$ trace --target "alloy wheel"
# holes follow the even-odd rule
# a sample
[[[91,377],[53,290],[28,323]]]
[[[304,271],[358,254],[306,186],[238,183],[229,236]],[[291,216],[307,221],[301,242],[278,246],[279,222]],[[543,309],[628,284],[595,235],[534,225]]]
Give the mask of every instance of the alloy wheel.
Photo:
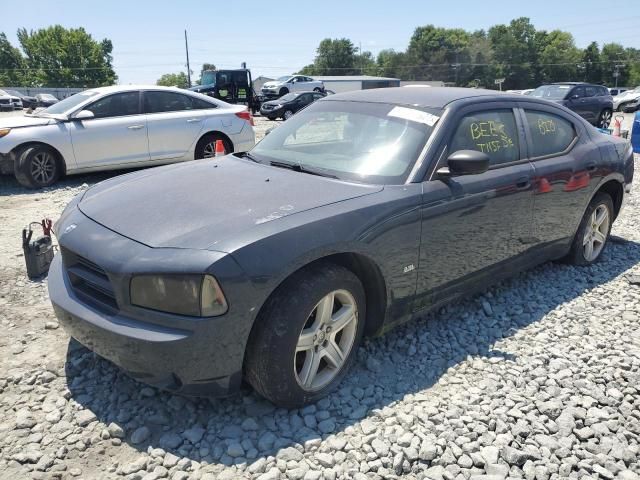
[[[289,119],[293,114],[290,110],[286,110],[283,115],[285,120]]]
[[[46,185],[54,179],[56,171],[56,161],[53,155],[48,152],[38,152],[32,159],[30,167],[31,178],[41,185]]]
[[[215,141],[214,141],[205,145],[203,149],[203,158],[210,158],[215,157]]]
[[[611,112],[607,110],[606,110],[601,113],[600,121],[600,125],[598,125],[602,128],[608,128],[610,124],[612,116]]]
[[[294,357],[294,369],[296,381],[306,391],[317,391],[328,385],[338,374],[344,365],[350,353],[356,337],[358,322],[358,311],[356,302],[352,294],[345,290],[337,290],[329,293],[319,301],[308,317],[299,336]]]
[[[595,208],[590,217],[587,224],[583,240],[584,258],[590,262],[595,260],[600,254],[605,245],[607,236],[609,231],[610,219],[609,211],[606,205],[600,204]]]

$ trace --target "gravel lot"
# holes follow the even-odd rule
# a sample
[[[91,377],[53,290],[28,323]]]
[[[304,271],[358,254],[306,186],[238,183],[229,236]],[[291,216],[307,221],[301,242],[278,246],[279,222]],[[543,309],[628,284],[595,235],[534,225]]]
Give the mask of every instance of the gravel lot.
[[[601,263],[587,269],[549,263],[480,294],[364,344],[356,367],[333,395],[303,410],[278,410],[247,389],[233,398],[221,400],[194,400],[163,393],[133,381],[111,365],[71,340],[57,324],[47,298],[46,280],[31,282],[26,279],[19,235],[24,223],[47,216],[56,218],[73,195],[114,173],[69,177],[47,191],[26,191],[9,178],[0,182],[0,324],[4,333],[0,338],[0,479],[242,479],[373,479],[377,478],[498,480],[508,478],[539,480],[567,478],[640,480],[640,286],[630,283],[633,274],[640,275],[640,192],[636,188],[612,231],[616,238],[608,246]],[[257,119],[259,136],[274,123]]]

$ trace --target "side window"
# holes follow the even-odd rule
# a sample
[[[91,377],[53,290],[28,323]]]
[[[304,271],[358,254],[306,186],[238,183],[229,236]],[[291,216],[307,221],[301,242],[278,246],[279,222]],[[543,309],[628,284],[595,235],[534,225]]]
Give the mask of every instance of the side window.
[[[596,87],[588,86],[589,87],[585,87],[585,95],[586,97],[590,97],[597,96],[597,91]]]
[[[312,99],[312,95],[307,93],[300,96],[299,99],[300,103],[304,104],[308,104],[311,103]]]
[[[314,101],[320,99],[324,97],[322,94],[318,93],[314,93],[313,96]]]
[[[554,114],[539,111],[525,110],[525,114],[528,125],[528,130],[531,140],[532,148],[531,157],[539,157],[549,155],[558,154],[566,150],[576,136],[572,123]]]
[[[85,108],[93,113],[95,118],[105,118],[140,114],[139,105],[139,92],[127,92],[119,93],[107,96],[100,99]]]
[[[160,91],[149,91],[144,93],[144,101],[145,113],[152,113],[169,112],[189,110],[192,108],[191,98],[185,95],[179,93]]]
[[[474,150],[484,152],[490,157],[491,165],[507,163],[519,160],[519,141],[514,114],[510,108],[502,110],[492,110],[476,112],[466,115],[461,121],[452,139],[449,149],[450,154],[459,150]]]
[[[585,92],[583,87],[577,87],[579,88],[575,88],[571,93],[569,97],[570,98],[576,97],[581,98],[585,96]]]
[[[217,105],[213,103],[199,98],[191,97],[190,97],[192,104],[192,109],[198,110],[203,109],[210,109],[217,108]]]

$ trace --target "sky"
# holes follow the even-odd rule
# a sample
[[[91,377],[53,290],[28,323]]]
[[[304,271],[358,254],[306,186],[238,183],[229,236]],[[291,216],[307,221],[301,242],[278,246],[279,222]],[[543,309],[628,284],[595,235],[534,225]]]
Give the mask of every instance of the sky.
[[[619,4],[620,8],[608,8],[603,0],[459,0],[452,2],[421,0],[324,0],[317,2],[288,0],[282,1],[226,0],[169,2],[142,0],[104,0],[100,2],[69,0],[32,0],[18,9],[2,9],[5,13],[11,10],[16,14],[0,15],[0,30],[18,47],[17,28],[38,29],[57,23],[67,27],[83,27],[96,39],[109,38],[114,44],[113,63],[120,83],[152,84],[164,73],[186,71],[184,29],[188,33],[192,80],[198,79],[202,63],[213,63],[219,68],[237,68],[246,61],[254,78],[260,75],[275,77],[292,73],[312,62],[319,42],[325,38],[350,38],[355,45],[376,55],[382,49],[391,48],[404,51],[416,26],[429,25],[470,30],[485,29],[521,16],[528,16],[537,29],[562,29],[572,33],[578,47],[584,47],[594,40],[601,44],[616,41],[630,47],[640,48],[640,8],[629,7],[639,0],[629,0]]]

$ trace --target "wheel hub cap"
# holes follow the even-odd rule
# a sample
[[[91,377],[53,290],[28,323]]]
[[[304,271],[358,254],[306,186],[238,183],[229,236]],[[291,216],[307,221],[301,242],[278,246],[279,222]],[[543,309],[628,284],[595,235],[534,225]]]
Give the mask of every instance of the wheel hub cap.
[[[293,363],[295,376],[298,383],[302,388],[308,391],[316,391],[328,385],[339,373],[347,360],[356,336],[358,321],[357,305],[353,296],[347,290],[337,290],[328,294],[320,300],[309,315],[305,324],[299,336]]]
[[[594,261],[600,254],[606,242],[606,238],[609,232],[610,218],[609,211],[606,205],[602,204],[597,206],[591,215],[589,222],[587,226],[583,240],[583,249],[585,261]]]

